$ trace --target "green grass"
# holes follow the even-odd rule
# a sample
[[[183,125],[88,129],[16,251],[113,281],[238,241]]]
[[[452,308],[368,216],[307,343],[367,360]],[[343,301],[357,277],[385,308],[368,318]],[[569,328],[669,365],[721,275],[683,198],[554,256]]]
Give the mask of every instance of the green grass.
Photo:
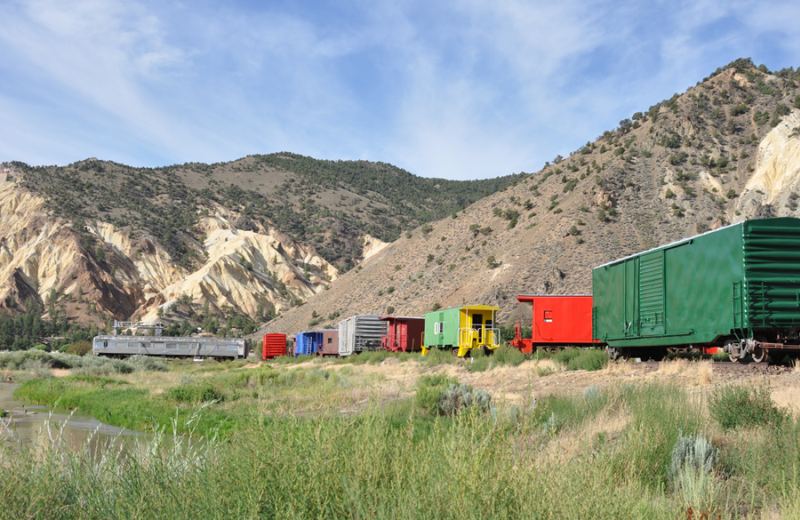
[[[168,399],[149,396],[147,390],[132,388],[123,382],[111,380],[107,378],[87,378],[83,376],[73,376],[59,379],[52,378],[31,380],[19,386],[13,394],[17,399],[69,409],[78,409],[107,424],[142,431],[153,431],[156,427],[172,425],[173,420],[177,420],[176,428],[180,432],[188,432],[193,425],[186,423],[194,412],[194,408],[176,406]],[[200,435],[208,436],[218,432],[222,435],[228,435],[234,428],[235,416],[220,410],[209,408],[204,411],[195,430]]]
[[[102,457],[88,448],[75,452],[45,437],[33,445],[0,448],[2,515],[11,518],[199,518],[223,516],[253,518],[655,518],[687,518],[687,509],[715,518],[758,517],[771,510],[778,518],[799,512],[800,425],[791,418],[721,431],[706,411],[704,396],[674,385],[652,384],[588,388],[580,393],[553,394],[522,406],[483,412],[473,407],[449,417],[433,412],[442,390],[453,381],[443,375],[421,377],[417,396],[383,403],[377,400],[354,416],[329,410],[311,414],[259,413],[259,404],[241,408],[224,440],[172,449],[159,445],[158,437],[148,446],[121,451],[101,447]],[[250,388],[283,396],[331,385],[350,377],[350,366],[331,371],[263,368],[215,375],[184,385],[195,389],[210,385],[227,396]],[[59,396],[66,402],[83,405],[90,396],[98,413],[118,402],[139,402],[141,416],[152,412],[154,397],[113,379],[82,377],[23,384],[28,395]],[[720,461],[711,474],[671,484],[668,473],[674,448],[680,435],[704,435],[720,450]],[[213,406],[201,412],[214,415]]]
[[[539,400],[535,407],[510,413],[500,410],[484,413],[471,409],[448,418],[425,412],[431,399],[407,398],[387,404],[375,403],[357,415],[245,414],[226,441],[173,449],[158,445],[158,438],[145,447],[119,452],[108,446],[99,458],[88,449],[75,452],[45,438],[32,447],[0,448],[0,463],[4,469],[0,487],[3,515],[10,518],[199,518],[223,516],[253,518],[598,518],[687,518],[687,509],[715,518],[758,517],[770,510],[778,517],[790,516],[800,510],[800,490],[796,484],[800,465],[800,425],[788,418],[780,428],[768,423],[746,433],[735,429],[722,438],[703,408],[703,398],[671,385],[646,384],[599,389],[592,386],[583,393],[554,395]],[[702,434],[714,440],[722,461],[705,480],[682,481],[681,487],[673,489],[667,476],[672,451],[680,434]],[[451,382],[442,375],[421,380],[420,388],[440,388]],[[581,435],[592,423],[597,433],[587,443]],[[625,418],[615,427],[602,417]]]
[[[589,370],[587,371],[599,370],[605,367],[608,362],[608,357],[604,350],[593,348],[584,349],[582,348],[567,348],[556,353],[552,358],[556,361],[565,364],[568,370]]]
[[[320,411],[335,405],[339,395],[357,386],[372,385],[381,376],[355,377],[352,367],[343,367],[338,370],[327,370],[315,367],[307,369],[276,369],[266,364],[251,370],[219,370],[216,363],[210,366],[185,365],[176,367],[181,376],[179,383],[168,383],[169,387],[157,395],[151,395],[147,389],[139,388],[121,379],[80,374],[62,378],[44,377],[27,380],[15,390],[15,397],[36,403],[83,411],[108,424],[141,431],[152,431],[159,426],[171,425],[176,421],[177,431],[186,433],[191,429],[195,434],[206,436],[220,435],[227,438],[239,427],[242,420],[260,407],[280,410],[293,407]],[[199,421],[191,420],[200,405],[205,409]]]

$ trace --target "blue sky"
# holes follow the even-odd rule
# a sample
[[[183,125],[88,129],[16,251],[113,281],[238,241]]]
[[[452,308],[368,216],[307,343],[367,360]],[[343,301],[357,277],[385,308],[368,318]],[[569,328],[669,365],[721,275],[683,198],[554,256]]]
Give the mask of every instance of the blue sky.
[[[535,171],[558,154],[565,155],[638,111],[681,91],[737,57],[749,57],[774,69],[800,65],[800,2],[614,1],[529,2],[493,0],[431,1],[243,2],[153,2],[129,0],[48,0],[21,2],[2,0],[0,4],[0,161],[19,160],[32,164],[66,164],[91,156],[137,166],[233,160],[249,154],[288,151],[325,159],[362,159],[390,162],[421,176],[469,179]]]

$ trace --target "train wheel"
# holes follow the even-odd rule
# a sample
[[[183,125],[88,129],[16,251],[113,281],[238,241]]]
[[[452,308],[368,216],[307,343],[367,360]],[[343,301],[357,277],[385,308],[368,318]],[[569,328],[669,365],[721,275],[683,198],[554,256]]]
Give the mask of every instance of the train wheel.
[[[729,360],[733,363],[738,363],[741,359],[735,354],[731,352],[734,351],[739,352],[739,343],[731,341],[725,344],[723,350],[728,353]]]
[[[751,355],[754,363],[763,363],[766,359],[768,354],[767,350],[757,345],[754,349]]]

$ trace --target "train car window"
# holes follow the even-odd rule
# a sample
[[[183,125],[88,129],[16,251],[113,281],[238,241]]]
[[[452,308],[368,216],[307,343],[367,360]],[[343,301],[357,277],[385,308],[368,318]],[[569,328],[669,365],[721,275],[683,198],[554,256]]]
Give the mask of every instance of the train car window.
[[[549,323],[553,321],[553,316],[552,311],[544,311],[544,322]]]
[[[173,343],[167,343],[166,346],[167,349],[175,349],[177,348],[177,344]]]
[[[332,338],[330,337],[327,338],[327,343],[330,344],[332,343]]]
[[[444,323],[446,322],[440,322],[439,325],[439,333],[442,334],[444,333]]]
[[[108,347],[108,343],[106,340],[104,343],[103,341],[103,346],[106,347]]]
[[[439,328],[439,322],[434,322],[434,334],[438,334],[437,335],[440,333]]]

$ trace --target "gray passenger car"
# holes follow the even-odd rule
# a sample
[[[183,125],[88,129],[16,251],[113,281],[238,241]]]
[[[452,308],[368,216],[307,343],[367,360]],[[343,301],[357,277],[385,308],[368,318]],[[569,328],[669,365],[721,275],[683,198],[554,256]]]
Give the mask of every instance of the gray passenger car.
[[[215,338],[205,337],[201,338],[181,337],[146,336],[122,336],[104,335],[93,338],[93,355],[122,357],[136,355],[143,355],[182,358],[243,359],[249,355],[249,346],[246,340],[238,338]]]

